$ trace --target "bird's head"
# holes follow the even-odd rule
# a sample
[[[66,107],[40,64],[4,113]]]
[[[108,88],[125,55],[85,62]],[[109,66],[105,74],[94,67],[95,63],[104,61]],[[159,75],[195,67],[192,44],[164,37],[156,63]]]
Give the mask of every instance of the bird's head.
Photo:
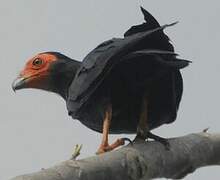
[[[62,95],[63,97],[62,91],[66,90],[67,87],[72,80],[76,71],[79,66],[79,62],[75,61],[60,53],[54,52],[44,52],[46,53],[41,53],[28,60],[22,71],[19,74],[12,84],[12,87],[14,91],[21,89],[28,88],[32,88],[41,89],[58,93]]]

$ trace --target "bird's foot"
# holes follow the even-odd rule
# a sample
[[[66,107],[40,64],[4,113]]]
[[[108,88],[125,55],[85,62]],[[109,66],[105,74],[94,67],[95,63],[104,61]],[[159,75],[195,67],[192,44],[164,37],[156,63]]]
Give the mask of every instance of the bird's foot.
[[[118,139],[113,143],[110,145],[108,143],[104,144],[101,144],[99,148],[96,153],[97,155],[100,154],[114,150],[116,148],[121,146],[125,144],[126,141],[129,141],[127,142],[132,143],[132,141],[128,138],[120,138]]]
[[[149,131],[147,127],[146,129],[141,128],[138,126],[137,130],[137,134],[134,140],[135,141],[143,140],[144,142],[147,138],[148,141],[148,135]]]
[[[164,146],[166,150],[170,150],[170,144],[168,140],[168,139],[160,137],[160,136],[155,135],[150,132],[149,131],[148,136],[149,138],[154,139],[154,140],[159,142],[164,145]]]
[[[145,140],[149,138],[159,142],[163,145],[164,145],[164,146],[166,150],[170,150],[170,145],[169,141],[165,138],[163,138],[159,136],[155,135],[148,131],[147,134],[144,130],[144,134],[142,131],[138,131],[137,134],[137,135],[134,140],[135,141],[141,140]]]

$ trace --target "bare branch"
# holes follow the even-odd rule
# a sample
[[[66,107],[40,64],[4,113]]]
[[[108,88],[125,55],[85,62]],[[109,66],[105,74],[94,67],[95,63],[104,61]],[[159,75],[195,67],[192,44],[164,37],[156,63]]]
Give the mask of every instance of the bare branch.
[[[191,134],[186,136],[175,138],[169,140],[171,146],[171,150],[165,150],[164,146],[157,142],[138,142],[115,151],[79,160],[67,160],[51,168],[45,169],[35,173],[19,176],[10,180],[120,180],[125,179],[129,180],[150,179],[164,177],[174,179],[179,179],[184,177],[195,170],[200,167],[212,165],[220,165],[220,134],[211,134],[204,132],[203,133]]]

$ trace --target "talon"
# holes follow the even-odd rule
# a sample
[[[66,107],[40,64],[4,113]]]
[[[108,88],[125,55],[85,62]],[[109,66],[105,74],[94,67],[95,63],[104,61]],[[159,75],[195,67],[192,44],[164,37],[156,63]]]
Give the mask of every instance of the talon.
[[[170,144],[167,139],[163,138],[153,134],[150,132],[148,132],[148,137],[155,140],[156,141],[157,141],[164,145],[164,146],[166,150],[170,150]]]
[[[133,140],[132,142],[129,138],[121,138],[125,143],[126,141],[130,143],[128,144],[133,144]]]
[[[202,131],[205,133],[207,133],[210,128],[208,128],[210,127],[206,128]]]

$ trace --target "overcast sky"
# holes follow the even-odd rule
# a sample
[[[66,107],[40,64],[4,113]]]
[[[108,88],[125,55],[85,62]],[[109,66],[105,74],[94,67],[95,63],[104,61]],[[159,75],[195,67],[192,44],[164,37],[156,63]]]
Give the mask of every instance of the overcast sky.
[[[1,112],[0,139],[0,179],[8,179],[16,175],[37,171],[69,158],[75,143],[83,144],[82,157],[93,155],[96,151],[101,139],[101,135],[88,129],[78,122],[68,117],[64,101],[58,95],[37,90],[23,90],[14,94],[11,88],[11,83],[28,59],[37,53],[44,51],[59,51],[73,58],[80,60],[100,42],[113,37],[120,37],[132,25],[144,22],[139,7],[141,5],[154,15],[161,24],[179,21],[179,24],[166,30],[173,42],[177,51],[182,57],[194,61],[189,67],[183,70],[184,85],[184,93],[177,120],[174,124],[162,126],[153,132],[165,137],[172,137],[200,131],[205,128],[210,127],[212,132],[220,132],[219,110],[220,90],[219,80],[220,74],[219,46],[220,38],[220,3],[216,0],[209,1],[193,0],[178,1],[174,0],[147,0],[143,1],[133,0],[65,0],[61,1],[55,0],[0,0],[0,69],[1,96],[0,107]],[[201,168],[184,179],[189,180],[205,180],[209,179],[216,180],[220,177],[219,167]],[[111,141],[119,136],[112,136]]]

